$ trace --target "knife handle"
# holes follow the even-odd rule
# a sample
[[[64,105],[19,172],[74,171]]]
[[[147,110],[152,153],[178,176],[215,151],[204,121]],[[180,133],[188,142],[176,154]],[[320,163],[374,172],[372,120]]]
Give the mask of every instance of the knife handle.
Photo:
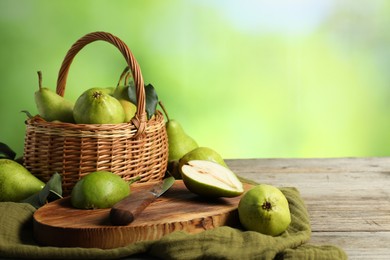
[[[113,225],[127,225],[133,221],[144,209],[156,199],[155,195],[149,191],[141,191],[136,193],[136,197],[132,194],[117,203],[111,208],[110,213],[110,220]]]

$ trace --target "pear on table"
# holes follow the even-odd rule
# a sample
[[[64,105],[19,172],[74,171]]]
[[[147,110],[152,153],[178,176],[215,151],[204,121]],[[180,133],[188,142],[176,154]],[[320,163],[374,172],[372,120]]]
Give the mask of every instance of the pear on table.
[[[29,172],[28,170],[18,163],[12,160],[8,159],[0,159],[0,201],[7,201],[18,202],[29,197],[39,191],[43,188],[45,184]]]
[[[170,119],[168,114],[162,102],[159,102],[160,106],[163,110],[167,118],[166,127],[167,134],[168,138],[168,170],[172,176],[179,180],[181,176],[179,169],[179,161],[184,155],[198,147],[197,142],[190,136],[186,133],[180,123],[173,119]]]
[[[74,104],[70,101],[59,95],[48,88],[42,86],[42,73],[38,70],[39,84],[39,90],[35,92],[35,102],[40,116],[47,121],[55,121],[55,120],[63,122],[74,123],[73,112],[73,108]]]
[[[166,124],[166,128],[168,137],[169,149],[169,154],[168,161],[177,161],[187,153],[192,150],[198,147],[197,142],[193,138],[186,134],[180,123],[175,120],[171,119]]]
[[[192,192],[201,196],[208,197],[233,197],[241,195],[244,191],[243,185],[236,175],[229,169],[215,162],[203,160],[190,160],[180,168],[184,185]]]
[[[266,235],[274,236],[278,236],[288,228],[291,222],[291,215],[289,207],[289,202],[281,190],[274,186],[265,184],[259,184],[246,192],[240,200],[238,207],[239,219],[244,228],[248,230],[259,232]]]

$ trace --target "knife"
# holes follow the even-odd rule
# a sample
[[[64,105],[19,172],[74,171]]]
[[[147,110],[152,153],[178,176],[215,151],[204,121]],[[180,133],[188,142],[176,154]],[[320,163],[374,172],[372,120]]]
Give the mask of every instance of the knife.
[[[168,177],[161,182],[155,185],[149,190],[145,190],[133,193],[120,201],[113,206],[110,211],[110,220],[113,225],[127,225],[133,221],[146,207],[159,197],[173,185],[175,181],[175,177]]]

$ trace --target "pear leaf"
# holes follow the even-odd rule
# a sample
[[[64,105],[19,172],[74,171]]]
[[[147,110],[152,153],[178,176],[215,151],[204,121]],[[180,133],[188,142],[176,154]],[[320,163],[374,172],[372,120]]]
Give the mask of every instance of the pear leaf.
[[[146,110],[148,118],[149,119],[155,114],[157,105],[158,103],[158,97],[154,87],[150,84],[149,84],[145,86],[146,100]]]
[[[14,160],[15,158],[16,154],[7,144],[3,143],[0,142],[0,159],[2,158]]]
[[[133,81],[130,81],[128,85],[128,93],[129,101],[133,103],[133,104],[137,104],[137,98],[135,86]]]
[[[21,202],[25,203],[29,203],[36,208],[38,208],[51,201],[62,198],[62,186],[61,177],[57,172],[55,173],[54,173],[50,179],[43,188],[42,190],[32,195],[26,199]]]
[[[146,110],[148,119],[149,119],[155,114],[158,102],[158,96],[156,92],[154,87],[150,84],[143,86],[145,87],[146,103]],[[128,93],[129,99],[133,104],[137,104],[137,98],[135,86],[133,82],[130,82],[128,88]]]

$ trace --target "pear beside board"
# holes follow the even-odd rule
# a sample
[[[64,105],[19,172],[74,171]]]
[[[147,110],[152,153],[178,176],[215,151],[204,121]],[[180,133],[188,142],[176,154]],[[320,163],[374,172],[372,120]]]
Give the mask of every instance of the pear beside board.
[[[179,169],[179,160],[186,154],[194,149],[198,147],[197,142],[190,136],[186,133],[180,123],[175,120],[170,118],[162,102],[160,100],[159,104],[161,108],[162,108],[167,119],[166,126],[165,124],[168,138],[168,170],[171,176],[175,177],[177,179],[181,179],[181,175]]]
[[[73,103],[70,101],[59,95],[48,88],[42,87],[42,75],[40,71],[38,72],[39,82],[39,90],[35,92],[35,102],[40,116],[47,121],[52,121],[57,120],[63,122],[74,123],[73,114]]]
[[[33,175],[25,168],[21,165],[14,161],[9,159],[0,159],[0,201],[10,201],[17,202],[23,200],[39,191],[43,188],[45,184]]]
[[[186,134],[184,130],[180,124],[175,120],[171,119],[166,123],[166,127],[168,138],[169,152],[168,161],[177,161],[190,151],[198,147],[197,142],[193,138]]]
[[[181,179],[181,175],[179,169],[179,162],[180,158],[192,150],[198,147],[197,142],[193,138],[186,134],[182,127],[177,121],[173,120],[167,120],[166,127],[168,139],[168,170],[172,176],[177,179]]]

